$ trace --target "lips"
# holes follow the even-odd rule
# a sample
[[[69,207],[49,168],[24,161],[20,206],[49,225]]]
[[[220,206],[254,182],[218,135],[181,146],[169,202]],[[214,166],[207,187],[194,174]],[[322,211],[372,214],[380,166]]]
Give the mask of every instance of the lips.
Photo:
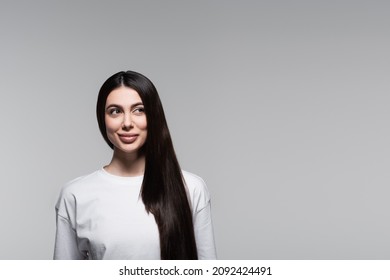
[[[136,141],[138,137],[138,134],[118,134],[119,137],[122,142],[126,144],[130,144]]]

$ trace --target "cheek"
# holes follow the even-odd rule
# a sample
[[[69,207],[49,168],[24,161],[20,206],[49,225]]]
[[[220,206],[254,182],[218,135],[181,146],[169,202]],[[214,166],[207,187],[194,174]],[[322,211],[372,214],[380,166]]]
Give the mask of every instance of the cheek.
[[[109,118],[105,118],[105,122],[106,128],[107,133],[111,133],[117,130],[120,126],[120,122],[116,119]]]
[[[145,118],[141,118],[137,120],[137,124],[136,122],[138,128],[142,130],[146,130],[147,129],[147,125],[146,116]]]
[[[148,129],[147,128],[147,124],[146,119],[145,121],[141,123],[140,128],[144,130]]]

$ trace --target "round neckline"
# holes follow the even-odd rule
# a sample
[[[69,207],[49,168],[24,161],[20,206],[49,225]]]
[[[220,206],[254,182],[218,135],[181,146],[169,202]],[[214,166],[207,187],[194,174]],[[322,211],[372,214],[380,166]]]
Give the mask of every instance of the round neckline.
[[[144,175],[132,176],[121,176],[110,173],[102,167],[99,169],[100,173],[101,174],[105,177],[111,180],[114,180],[118,182],[131,183],[131,182],[138,183],[138,182],[142,183]]]

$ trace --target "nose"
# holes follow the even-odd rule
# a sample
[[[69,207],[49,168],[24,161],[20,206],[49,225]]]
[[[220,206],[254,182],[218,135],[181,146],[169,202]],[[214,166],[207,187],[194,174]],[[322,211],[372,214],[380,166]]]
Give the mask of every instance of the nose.
[[[125,112],[123,121],[122,125],[123,129],[129,129],[133,127],[133,125],[131,115],[130,113],[126,113]]]

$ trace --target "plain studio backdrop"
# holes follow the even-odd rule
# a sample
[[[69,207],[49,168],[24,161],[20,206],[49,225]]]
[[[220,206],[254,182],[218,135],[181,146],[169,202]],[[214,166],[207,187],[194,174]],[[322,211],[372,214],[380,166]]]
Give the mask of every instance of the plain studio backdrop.
[[[390,125],[390,31],[389,1],[231,1],[221,0],[199,1],[85,1],[0,1],[0,16],[1,167],[0,208],[0,259],[52,259],[55,230],[55,204],[61,187],[73,178],[95,171],[111,161],[111,151],[100,135],[95,116],[95,107],[98,90],[107,77],[121,70],[133,70],[143,73],[155,83],[162,100],[178,157],[183,169],[202,176],[210,188],[217,249],[219,259],[390,259]]]

